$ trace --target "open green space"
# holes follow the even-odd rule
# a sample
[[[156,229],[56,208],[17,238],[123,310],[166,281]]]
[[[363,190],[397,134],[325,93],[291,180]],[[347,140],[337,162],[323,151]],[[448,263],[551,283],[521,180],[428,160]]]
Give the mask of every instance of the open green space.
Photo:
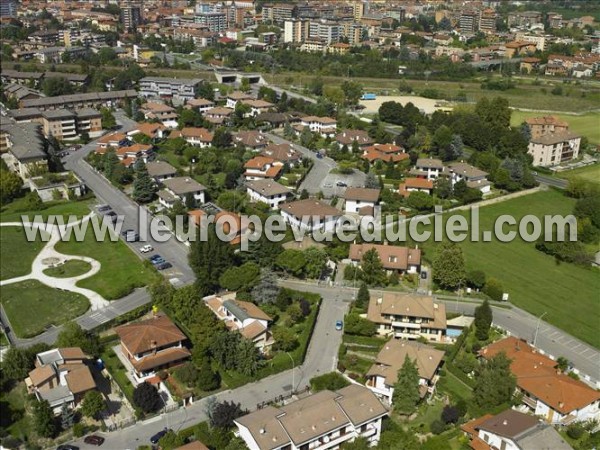
[[[596,164],[572,170],[561,172],[556,175],[560,178],[568,179],[578,178],[583,179],[588,182],[596,184],[600,184],[600,164]]]
[[[511,117],[511,125],[516,126],[520,124],[526,119],[533,117],[538,117],[546,115],[554,115],[569,123],[569,129],[575,133],[579,134],[588,138],[589,142],[595,144],[600,144],[600,112],[593,112],[581,115],[560,114],[550,113],[544,113],[527,111],[513,110]]]
[[[22,227],[5,226],[0,228],[0,279],[4,280],[26,275],[31,272],[31,266],[34,260],[45,244],[37,233],[35,241],[28,242],[24,231]]]
[[[544,320],[566,331],[600,349],[600,337],[597,332],[598,323],[600,318],[600,277],[597,269],[589,268],[567,263],[559,263],[554,258],[536,250],[534,242],[526,242],[518,238],[507,244],[494,239],[490,242],[473,242],[468,238],[460,244],[465,256],[467,270],[479,269],[485,272],[486,276],[498,279],[510,296],[510,302],[537,316],[547,311]],[[524,196],[481,208],[479,224],[481,232],[485,230],[494,230],[494,224],[498,216],[505,214],[512,216],[518,221],[525,215],[531,214],[541,218],[545,215],[570,215],[576,201],[555,190],[548,190]],[[431,262],[435,256],[436,243],[432,239],[421,244],[424,251],[424,258]],[[505,231],[518,231],[517,226],[505,227]],[[468,212],[461,212],[470,221]]]
[[[143,263],[121,240],[111,241],[107,238],[101,242],[96,240],[93,230],[89,228],[83,241],[79,242],[72,236],[70,241],[60,241],[54,248],[62,254],[86,256],[96,259],[101,265],[100,271],[91,277],[78,281],[77,286],[95,291],[106,299],[118,299],[132,292],[135,288],[147,285],[154,279],[159,276],[157,272]]]
[[[0,287],[0,295],[2,299],[2,305],[8,317],[13,330],[17,336],[24,338],[31,337],[41,333],[50,325],[59,325],[82,315],[89,307],[88,299],[79,294],[52,288],[45,285],[36,280],[27,280],[22,282],[7,285]]]
[[[64,264],[51,268],[44,270],[44,274],[54,277],[59,278],[69,278],[74,277],[85,274],[91,270],[91,265],[85,261],[79,260],[67,260]]]
[[[65,223],[70,215],[75,216],[79,219],[90,213],[91,200],[73,201],[62,200],[62,201],[50,202],[43,204],[43,209],[33,211],[27,201],[27,198],[23,197],[15,200],[0,209],[0,222],[21,222],[21,216],[25,215],[31,220],[36,216],[40,215],[44,221],[51,215],[60,215],[65,216]]]

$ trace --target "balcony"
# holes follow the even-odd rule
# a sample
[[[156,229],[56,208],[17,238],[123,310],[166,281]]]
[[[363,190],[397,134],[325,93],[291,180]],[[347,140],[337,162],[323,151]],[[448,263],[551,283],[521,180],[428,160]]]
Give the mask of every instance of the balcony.
[[[530,408],[534,410],[535,410],[537,405],[537,401],[534,399],[530,397],[524,395],[522,398],[522,402]]]
[[[421,324],[417,323],[398,321],[393,321],[392,323],[392,327],[396,328],[407,329],[414,329],[416,330],[421,328]]]

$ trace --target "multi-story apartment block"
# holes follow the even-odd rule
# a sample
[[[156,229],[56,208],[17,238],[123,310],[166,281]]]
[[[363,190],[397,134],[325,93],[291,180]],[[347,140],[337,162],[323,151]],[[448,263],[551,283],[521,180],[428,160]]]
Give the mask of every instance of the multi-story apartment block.
[[[140,95],[145,97],[177,98],[180,100],[190,100],[195,98],[197,90],[202,81],[201,79],[179,79],[164,77],[146,77],[139,80]]]
[[[272,21],[276,23],[283,23],[287,20],[297,17],[297,6],[292,4],[282,3],[277,3],[273,5],[272,12]]]
[[[284,43],[300,43],[305,41],[309,36],[309,27],[310,23],[308,19],[292,19],[284,21]]]
[[[47,155],[45,151],[45,142],[39,123],[16,123],[9,119],[3,119],[0,124],[0,153],[3,153],[3,159],[10,170],[16,173],[26,182],[32,175],[47,170]]]
[[[0,18],[17,18],[17,0],[2,0],[0,3]]]
[[[542,117],[535,117],[526,119],[525,121],[529,127],[531,136],[533,138],[538,138],[544,135],[552,133],[560,134],[569,131],[569,124],[556,116],[544,116]]]
[[[461,33],[474,33],[478,30],[479,20],[479,13],[475,11],[463,11],[460,16],[459,21],[459,26]]]
[[[317,21],[311,21],[309,25],[309,35],[311,39],[318,39],[322,41],[327,44],[331,44],[339,41],[342,36],[343,27],[339,24],[335,22]]]
[[[121,8],[121,16],[120,18],[126,30],[134,30],[138,25],[142,23],[142,8],[140,4],[131,2],[126,2]]]
[[[517,32],[515,36],[516,41],[533,43],[536,47],[536,50],[545,51],[546,37],[543,35],[538,35],[521,32]]]
[[[76,115],[68,110],[52,110],[50,111],[46,111],[42,113],[42,119],[43,131],[46,136],[52,136],[59,140],[71,140],[77,138],[76,121]]]
[[[417,339],[421,337],[433,341],[442,341],[446,328],[446,316],[445,305],[441,303],[435,303],[433,297],[413,294],[405,294],[389,292],[384,292],[371,297],[368,308],[367,319],[377,324],[377,334],[385,336],[391,336],[404,339]]]
[[[479,30],[484,33],[491,34],[495,33],[496,29],[496,24],[497,16],[496,12],[492,9],[486,9],[481,12],[481,15],[479,21]]]
[[[519,26],[531,27],[533,24],[542,23],[542,13],[538,11],[526,11],[522,12],[512,12],[508,14],[508,26]]]
[[[209,12],[196,13],[195,17],[195,23],[199,24],[205,27],[210,31],[219,33],[225,31],[227,27],[227,17],[226,13],[222,12],[214,11]]]
[[[528,152],[533,158],[533,166],[553,166],[577,158],[579,154],[581,141],[581,137],[567,131],[558,133],[549,133],[536,138],[531,138],[528,148]]]
[[[136,98],[139,94],[134,90],[123,90],[121,91],[97,92],[93,92],[82,94],[75,94],[51,97],[45,97],[22,101],[20,106],[23,108],[37,108],[44,111],[48,110],[64,108],[79,108],[88,107],[115,106],[128,99]]]
[[[10,115],[17,123],[36,122],[42,125],[42,131],[46,137],[52,136],[59,140],[67,140],[79,138],[82,133],[86,133],[91,137],[96,137],[100,135],[102,131],[101,113],[95,109],[89,108],[85,108],[72,110],[64,109],[56,109],[43,111],[37,108],[23,108],[16,110],[10,111]]]
[[[370,390],[358,385],[353,384],[337,391],[324,390],[281,407],[268,406],[236,419],[237,432],[250,450],[315,450],[338,449],[342,444],[352,442],[359,437],[366,439],[369,446],[376,446],[380,439],[382,419],[389,414],[388,410]]]

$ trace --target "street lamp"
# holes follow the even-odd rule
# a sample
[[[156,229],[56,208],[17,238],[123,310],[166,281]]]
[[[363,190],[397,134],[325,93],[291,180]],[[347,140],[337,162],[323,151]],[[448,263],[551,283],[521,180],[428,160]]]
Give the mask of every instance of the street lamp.
[[[540,325],[540,323],[542,319],[547,313],[548,312],[544,312],[543,314],[538,317],[535,333],[533,343],[534,348],[536,345],[537,337]]]
[[[295,386],[295,362],[289,352],[285,352],[285,354],[289,357],[292,362],[293,367],[292,368],[292,386],[291,393],[293,394]]]

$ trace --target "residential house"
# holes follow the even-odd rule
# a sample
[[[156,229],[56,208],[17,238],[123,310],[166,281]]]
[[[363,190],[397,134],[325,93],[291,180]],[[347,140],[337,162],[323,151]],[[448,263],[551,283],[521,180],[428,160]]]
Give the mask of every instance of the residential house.
[[[279,210],[279,205],[287,200],[290,193],[290,189],[272,180],[264,179],[258,179],[253,181],[248,181],[245,183],[249,197],[251,202],[260,202],[268,204],[271,209]]]
[[[195,440],[176,448],[175,450],[209,450],[209,448],[201,442],[196,440]]]
[[[244,338],[251,340],[262,353],[267,353],[274,342],[272,335],[268,328],[273,319],[251,302],[236,300],[236,292],[227,292],[222,294],[205,297],[203,299],[206,304],[220,320],[222,320],[230,331],[239,331]]]
[[[302,155],[293,148],[293,144],[285,143],[280,144],[276,144],[270,143],[261,152],[261,156],[272,158],[284,164],[288,164],[288,167],[292,168],[298,165],[302,159]]]
[[[169,139],[173,139],[181,137],[189,144],[203,148],[210,147],[214,138],[214,134],[208,130],[204,128],[198,127],[185,127],[180,130],[175,130],[169,135]]]
[[[360,149],[373,145],[374,143],[373,139],[369,136],[367,131],[359,130],[346,129],[339,133],[335,136],[335,140],[342,148],[345,144],[351,151],[355,142]]]
[[[246,100],[252,100],[255,98],[251,95],[240,91],[234,91],[226,95],[226,107],[234,110],[238,102]]]
[[[256,117],[260,114],[266,113],[274,109],[275,105],[267,101],[260,99],[250,99],[248,100],[243,100],[240,102],[244,105],[249,106],[250,110],[246,116],[249,117]]]
[[[130,141],[128,139],[126,134],[117,132],[105,135],[96,140],[97,149],[96,147],[96,153],[104,153],[111,148],[115,150],[121,146],[129,145]]]
[[[210,100],[202,98],[196,98],[187,101],[185,108],[192,109],[197,111],[201,113],[204,113],[215,106],[214,102]]]
[[[349,251],[349,259],[355,264],[360,265],[362,261],[364,254],[373,249],[377,252],[384,269],[390,274],[396,271],[398,274],[411,273],[419,273],[421,265],[421,250],[417,248],[413,249],[408,247],[405,247],[383,244],[384,245],[363,243],[364,244],[351,244]]]
[[[4,161],[9,169],[18,174],[25,182],[31,177],[47,171],[47,155],[45,151],[45,141],[42,134],[40,125],[36,123],[21,123],[17,124],[10,120],[3,120],[0,126],[0,152]]]
[[[205,193],[206,189],[204,186],[193,179],[188,177],[173,177],[162,181],[164,188],[158,192],[159,199],[159,203],[166,208],[172,208],[177,201],[181,201],[185,205],[189,207],[195,206],[189,203],[191,202],[198,204],[205,204]]]
[[[336,132],[337,125],[337,121],[335,119],[328,117],[306,116],[301,118],[300,123],[301,127],[300,132],[303,128],[307,127],[311,132],[320,134],[323,137],[334,137]]]
[[[336,449],[345,443],[351,442],[360,437],[366,439],[369,446],[376,446],[380,440],[382,419],[389,414],[388,410],[370,390],[358,385],[353,384],[337,391],[324,390],[292,402],[280,407],[268,406],[236,419],[237,434],[243,439],[249,450],[275,450]]]
[[[364,148],[362,158],[373,164],[378,161],[381,161],[385,163],[391,162],[396,163],[410,158],[409,156],[402,147],[392,144],[375,144]]]
[[[116,154],[121,163],[128,167],[135,163],[140,158],[144,163],[148,163],[154,156],[153,149],[153,145],[135,143],[134,144],[120,147],[116,150]]]
[[[464,180],[469,188],[478,189],[484,194],[491,193],[491,184],[487,179],[488,173],[477,168],[469,164],[462,162],[457,163],[452,163],[447,166],[448,172],[450,174],[452,185],[453,186],[458,182]]]
[[[556,116],[543,116],[541,117],[533,117],[525,120],[526,124],[529,126],[531,138],[538,138],[549,133],[561,134],[569,131],[569,124],[565,121]]]
[[[280,208],[281,214],[285,221],[293,227],[308,232],[313,232],[319,230],[325,232],[334,232],[337,225],[342,214],[338,209],[320,201],[312,199],[304,199],[280,204]]]
[[[575,159],[579,156],[581,140],[581,136],[568,132],[546,134],[536,138],[531,138],[528,147],[528,153],[533,157],[532,166],[552,166]]]
[[[14,99],[19,105],[22,100],[38,99],[45,96],[42,93],[34,89],[18,84],[7,84],[4,88],[3,92],[7,99]]]
[[[131,323],[117,327],[115,330],[120,339],[120,349],[130,366],[131,373],[135,381],[140,383],[154,376],[158,371],[178,365],[189,359],[192,353],[184,346],[188,337],[165,315],[158,314],[151,318],[138,322]]]
[[[367,314],[367,319],[377,324],[377,334],[385,336],[391,336],[404,339],[417,339],[421,337],[432,341],[443,342],[446,326],[446,312],[444,303],[435,303],[433,297],[422,295],[387,292],[383,292],[371,297]]]
[[[442,161],[438,159],[428,158],[418,158],[414,168],[409,173],[419,178],[424,178],[428,180],[436,180],[444,171],[444,166]]]
[[[165,137],[167,128],[163,124],[157,123],[140,123],[132,130],[126,133],[130,138],[138,134],[141,134],[146,136],[153,140],[157,139],[161,139]]]
[[[240,145],[245,148],[254,151],[259,151],[265,148],[269,144],[269,140],[267,136],[260,131],[254,130],[250,130],[248,131],[240,131],[234,134],[233,139],[233,143]]]
[[[374,363],[366,374],[367,381],[365,385],[379,397],[384,399],[386,403],[391,405],[394,391],[394,387],[398,380],[398,373],[407,357],[415,364],[419,375],[419,391],[421,398],[433,393],[439,377],[438,373],[445,353],[419,342],[391,338],[384,346],[378,354]]]
[[[572,448],[552,426],[539,421],[536,417],[513,410],[508,409],[496,415],[487,414],[461,425],[461,430],[470,438],[469,445],[473,450],[494,450],[498,449],[511,450],[539,450],[543,449],[554,450],[572,450]]]
[[[38,401],[48,401],[55,415],[60,413],[64,404],[73,409],[78,406],[87,392],[96,389],[96,383],[89,367],[90,359],[79,347],[57,348],[36,354],[35,367],[25,380],[28,393],[35,395]]]
[[[213,124],[222,124],[228,121],[230,116],[234,111],[233,109],[222,107],[217,106],[209,109],[204,112],[204,116],[207,121]]]
[[[378,204],[380,196],[380,189],[360,188],[348,187],[344,192],[343,197],[345,200],[345,213],[353,213],[363,215],[374,215],[374,209]]]
[[[144,77],[139,81],[140,95],[144,97],[169,98],[180,101],[188,101],[194,99],[199,86],[203,81],[200,79],[181,79],[169,77]]]
[[[515,40],[514,42],[510,42],[505,45],[506,50],[505,51],[505,58],[513,58],[518,56],[530,54],[535,52],[536,48],[536,44],[534,42],[524,41],[519,42]]]
[[[283,167],[283,163],[272,158],[261,156],[256,156],[245,163],[244,166],[245,171],[244,175],[246,180],[249,181],[261,179],[268,179],[275,180],[280,177]]]
[[[172,166],[168,163],[163,161],[151,161],[146,164],[146,166],[149,176],[155,180],[155,182],[160,183],[165,180],[172,178],[176,176],[177,172],[176,168]]]
[[[413,192],[424,192],[431,196],[434,186],[434,181],[422,178],[417,178],[411,177],[405,179],[399,186],[399,192],[402,196],[407,197]]]
[[[286,113],[272,112],[268,112],[266,113],[262,113],[255,117],[255,123],[271,128],[278,128],[283,127],[287,123],[291,123],[297,121],[298,119],[291,115]]]
[[[488,359],[502,352],[511,360],[510,368],[516,379],[518,393],[522,394],[521,409],[541,417],[549,423],[565,425],[575,422],[582,422],[600,419],[600,393],[583,382],[572,378],[558,369],[556,362],[528,343],[515,337],[508,337],[487,346],[479,352],[480,357]]]
[[[521,60],[520,65],[520,70],[522,74],[524,72],[528,74],[537,73],[540,67],[541,59],[534,57],[526,57]]]
[[[177,120],[178,116],[175,109],[165,104],[153,102],[148,102],[141,105],[140,110],[146,120],[156,120],[163,124],[167,128],[173,129],[177,128],[178,124]]]

